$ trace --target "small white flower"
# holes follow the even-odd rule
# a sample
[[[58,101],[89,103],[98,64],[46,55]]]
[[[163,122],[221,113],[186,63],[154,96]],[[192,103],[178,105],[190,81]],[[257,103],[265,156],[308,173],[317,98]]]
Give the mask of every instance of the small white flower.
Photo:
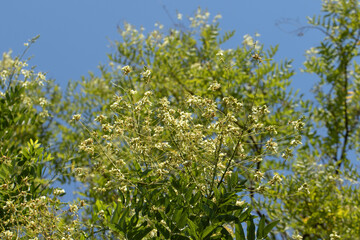
[[[182,20],[183,15],[180,13],[177,14],[177,19],[180,20]]]
[[[341,239],[341,238],[337,233],[336,231],[332,231],[334,232],[330,234],[330,240],[334,240]]]
[[[276,172],[273,177],[269,182],[270,185],[277,183],[279,183],[283,180],[282,179]]]
[[[209,86],[208,90],[215,91],[221,88],[221,86],[218,82],[214,82]]]
[[[305,53],[308,55],[316,55],[318,52],[319,51],[315,48],[314,47],[310,48],[308,51],[307,49]]]
[[[300,236],[296,230],[292,236],[292,239],[295,240],[302,240],[303,238],[301,235]]]
[[[248,34],[247,34],[243,36],[243,44],[247,46],[252,47],[254,46],[254,41],[252,37]]]
[[[69,211],[72,212],[77,212],[78,210],[78,208],[76,204],[69,204]]]
[[[152,229],[154,230],[150,231],[149,236],[152,237],[156,237],[157,235],[157,229]]]
[[[278,144],[276,142],[275,143],[271,137],[266,143],[265,147],[266,147],[267,150],[269,150],[274,153],[277,153]]]
[[[143,77],[145,78],[149,78],[151,74],[151,71],[148,69],[142,73]]]
[[[59,196],[60,195],[65,194],[65,190],[64,189],[60,189],[59,187],[59,189],[55,189],[53,193],[55,196]]]
[[[305,183],[300,187],[298,188],[298,192],[306,191],[309,195],[310,193],[307,183]]]
[[[258,181],[259,181],[264,178],[264,173],[260,172],[261,171],[256,171],[254,175],[255,180]]]
[[[44,74],[40,72],[39,71],[37,75],[38,79],[45,81],[43,80],[46,80],[46,78]]]
[[[14,233],[8,230],[7,230],[1,234],[3,236],[7,238],[5,239],[12,239],[14,237]]]
[[[73,114],[72,120],[77,121],[79,121],[81,117],[81,114],[75,114],[74,116]]]
[[[222,15],[221,14],[217,14],[214,18],[214,22],[215,21],[222,18]]]
[[[46,99],[44,98],[40,98],[39,101],[39,105],[42,107],[46,106],[48,103]]]
[[[237,200],[235,205],[238,206],[243,206],[245,203],[245,201],[241,201]]]
[[[10,73],[6,70],[3,70],[0,75],[1,75],[1,79],[4,81],[5,81],[9,74]]]
[[[221,50],[215,55],[218,56],[222,57],[224,55],[223,50]]]
[[[22,68],[21,73],[24,77],[26,79],[30,77],[31,76],[31,72],[28,70],[23,69]]]
[[[127,75],[132,71],[131,67],[127,65],[127,66],[122,67],[121,69],[124,74]]]

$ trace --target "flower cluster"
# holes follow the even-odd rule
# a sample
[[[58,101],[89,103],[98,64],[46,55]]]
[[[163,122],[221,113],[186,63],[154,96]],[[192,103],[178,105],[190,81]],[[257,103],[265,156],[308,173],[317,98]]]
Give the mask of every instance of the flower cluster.
[[[258,143],[264,154],[260,156],[252,154],[246,141],[246,137],[267,134],[277,134],[277,127],[263,121],[270,112],[266,105],[251,108],[251,112],[247,113],[242,102],[231,96],[224,97],[221,101],[195,95],[188,95],[183,105],[173,105],[169,98],[156,99],[151,91],[147,91],[141,94],[133,89],[123,91],[123,96],[116,95],[112,104],[113,115],[98,115],[95,120],[101,123],[102,133],[98,136],[92,136],[80,144],[79,149],[86,152],[95,157],[94,153],[106,154],[105,158],[97,158],[96,169],[90,166],[89,171],[95,173],[101,169],[102,176],[108,171],[107,163],[112,166],[111,175],[116,184],[107,185],[111,190],[111,186],[128,189],[141,180],[129,170],[136,163],[142,170],[152,169],[147,176],[152,175],[160,182],[171,173],[186,171],[192,166],[202,173],[194,181],[200,189],[209,189],[212,178],[219,184],[235,171],[250,167],[255,163],[261,162],[266,155],[276,155],[283,147],[272,138],[263,143]],[[253,176],[258,183],[264,178],[264,173],[256,171]],[[282,180],[276,173],[268,184],[272,185]],[[226,106],[226,113],[218,108],[219,104]],[[291,151],[288,147],[283,154],[290,155]],[[267,191],[263,185],[258,190],[262,192]],[[296,122],[295,126],[300,126],[300,122]],[[216,88],[216,82],[211,87]],[[99,144],[99,148],[95,146]],[[99,153],[97,149],[101,149]]]
[[[243,45],[247,47],[254,48],[254,50],[259,50],[260,48],[259,43],[258,45],[258,41],[254,41],[253,37],[248,34],[247,34],[243,36]],[[255,37],[259,37],[261,35],[257,33],[256,32]]]
[[[48,108],[50,104],[45,97],[45,93],[41,92],[41,94],[39,94],[44,85],[44,83],[49,83],[46,79],[46,74],[42,72],[35,72],[33,68],[27,69],[28,65],[27,60],[23,61],[18,57],[13,58],[11,55],[11,51],[3,54],[2,58],[0,61],[0,88],[5,90],[13,86],[21,86],[25,89],[26,93],[21,95],[23,101],[22,102],[29,107],[33,107],[35,105],[40,106],[39,116],[45,119],[50,116]],[[4,97],[6,95],[0,91],[0,97]]]

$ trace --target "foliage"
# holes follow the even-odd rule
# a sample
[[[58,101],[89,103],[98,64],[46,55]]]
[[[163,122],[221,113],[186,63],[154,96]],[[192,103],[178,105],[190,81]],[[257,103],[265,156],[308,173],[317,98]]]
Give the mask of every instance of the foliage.
[[[62,190],[50,187],[51,181],[46,178],[46,168],[53,158],[38,141],[32,139],[40,139],[46,143],[51,135],[46,128],[52,120],[48,120],[49,112],[46,107],[49,103],[44,96],[57,96],[53,91],[48,92],[42,91],[42,85],[46,84],[45,75],[40,72],[36,74],[33,68],[26,71],[27,61],[21,61],[21,56],[13,59],[9,53],[5,53],[0,63],[2,80],[0,85],[5,91],[0,98],[0,152],[1,156],[0,161],[0,233],[1,239],[27,239],[40,236],[46,239],[81,236],[76,230],[80,224],[68,220],[68,226],[65,225],[65,216],[76,216],[68,211],[60,212],[63,205],[58,197],[66,193]],[[32,39],[29,43],[33,43],[36,39]]]
[[[360,39],[359,11],[358,0],[323,0],[323,16],[309,18],[310,27],[324,33],[324,39],[319,45],[307,51],[303,71],[320,77],[313,89],[314,98],[306,100],[288,87],[293,73],[290,59],[277,63],[273,60],[278,46],[267,49],[250,35],[245,35],[242,44],[235,49],[221,49],[236,32],[221,33],[217,16],[211,21],[208,13],[199,9],[194,17],[189,17],[189,27],[175,28],[164,31],[162,25],[157,25],[157,29],[146,34],[144,29],[137,30],[128,23],[119,31],[122,40],[113,42],[114,52],[108,55],[110,63],[100,66],[100,75],[91,74],[78,81],[70,82],[63,96],[57,87],[41,73],[36,73],[22,58],[37,37],[29,41],[23,55],[13,59],[10,52],[4,54],[0,66],[1,82],[0,111],[0,230],[2,239],[292,239],[356,239],[360,234],[358,175],[355,163],[359,150],[359,67],[356,61]],[[65,191],[54,187],[52,178],[64,183],[74,181],[81,184],[82,199],[67,203],[59,201]]]
[[[123,42],[115,42],[117,53],[109,56],[111,70],[101,67],[102,77],[97,77],[93,75],[79,83],[69,83],[68,99],[75,99],[66,111],[73,114],[73,122],[79,121],[81,112],[81,124],[75,125],[63,135],[63,144],[75,144],[88,155],[80,154],[72,164],[76,177],[86,185],[85,196],[90,199],[89,220],[94,227],[90,232],[103,232],[109,230],[131,240],[137,234],[157,234],[163,239],[176,238],[177,234],[193,238],[218,237],[230,237],[234,229],[240,229],[242,222],[250,221],[248,227],[249,239],[255,234],[249,210],[242,216],[244,208],[236,207],[236,201],[241,202],[240,198],[264,191],[268,185],[276,185],[281,179],[268,162],[272,161],[269,155],[290,157],[293,148],[301,143],[297,135],[302,123],[296,119],[293,100],[286,92],[285,88],[289,83],[288,78],[293,75],[289,61],[279,64],[262,60],[261,55],[269,59],[275,55],[276,47],[262,54],[262,46],[249,36],[245,36],[243,46],[233,50],[221,50],[219,46],[234,34],[229,32],[223,37],[218,36],[220,30],[216,21],[208,25],[208,13],[199,11],[191,23],[191,30],[182,32],[172,28],[167,36],[158,29],[145,36],[127,24],[121,32]],[[195,190],[184,193],[187,199],[175,200],[182,197],[169,185],[175,181],[181,181],[181,185]],[[267,174],[274,177],[267,182],[261,183],[264,173],[259,171],[262,161],[266,164]],[[180,213],[179,206],[190,205],[195,209]],[[173,195],[173,202],[180,201],[178,207],[163,201]],[[249,180],[241,190],[232,186],[244,180]],[[179,226],[170,221],[173,217],[180,219]],[[193,195],[200,202],[196,205],[191,204]],[[226,230],[225,225],[238,224]],[[129,197],[118,200],[122,193]],[[259,229],[259,236],[266,236],[263,231]],[[82,91],[73,91],[80,85]],[[98,128],[94,121],[101,122]],[[111,226],[119,220],[118,226]],[[228,203],[221,206],[223,200]],[[269,94],[268,88],[274,89]],[[268,107],[274,111],[269,113]]]
[[[261,157],[276,154],[283,146],[279,145],[271,138],[263,144],[262,155],[253,154],[245,141],[250,135],[261,136],[278,130],[274,125],[259,124],[260,120],[265,119],[269,112],[266,106],[253,107],[251,113],[247,113],[240,102],[231,97],[226,97],[221,101],[189,95],[184,105],[171,104],[166,98],[155,100],[149,90],[142,97],[134,90],[124,90],[123,95],[117,95],[111,107],[114,113],[111,117],[100,115],[94,119],[101,123],[102,131],[88,133],[92,136],[80,144],[79,148],[92,156],[89,166],[76,169],[83,182],[88,184],[88,196],[92,198],[99,211],[106,209],[102,217],[110,221],[112,231],[122,233],[124,238],[132,239],[139,234],[144,236],[150,231],[165,239],[177,239],[177,237],[200,239],[215,239],[223,237],[231,238],[231,229],[225,229],[225,224],[237,224],[238,231],[243,232],[241,222],[253,220],[249,210],[243,212],[247,204],[240,204],[245,187],[246,177],[253,174],[258,181],[257,188],[252,192],[261,192],[267,185],[260,185],[261,173],[252,169],[259,162]],[[267,184],[275,184],[281,180],[278,175],[274,175],[274,179]],[[106,221],[99,223],[94,215],[91,220],[97,223],[107,225]],[[227,106],[225,112],[218,108],[219,105]],[[74,115],[74,121],[80,121],[80,115]],[[119,197],[115,208],[114,201]],[[139,224],[142,229],[136,229]]]
[[[359,157],[359,97],[357,93],[359,89],[359,66],[356,60],[360,38],[359,25],[360,10],[358,1],[347,0],[333,1],[335,0],[323,1],[323,16],[309,18],[310,27],[324,33],[324,38],[318,46],[310,49],[306,53],[307,60],[304,64],[304,71],[318,76],[319,81],[313,86],[314,100],[302,101],[302,110],[310,120],[305,131],[304,145],[298,149],[296,156],[291,164],[291,173],[281,186],[268,194],[269,201],[258,201],[259,209],[267,208],[270,216],[281,219],[280,227],[283,238],[289,238],[286,229],[290,227],[305,239],[349,239],[359,239],[360,229],[358,224],[360,215],[358,206],[360,197],[358,181],[359,177],[356,161]]]

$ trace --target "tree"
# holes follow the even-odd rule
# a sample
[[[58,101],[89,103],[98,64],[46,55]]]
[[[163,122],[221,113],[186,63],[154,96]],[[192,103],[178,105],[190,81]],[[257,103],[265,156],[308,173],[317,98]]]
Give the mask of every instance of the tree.
[[[339,1],[323,1],[323,16],[309,18],[310,27],[324,33],[324,38],[319,45],[307,51],[307,60],[304,65],[304,71],[318,76],[319,81],[313,86],[314,100],[302,101],[302,110],[309,120],[304,135],[304,145],[298,149],[296,156],[291,164],[292,173],[281,186],[268,194],[270,201],[259,202],[259,208],[267,207],[270,216],[282,219],[279,230],[283,233],[284,238],[288,238],[285,229],[290,227],[298,232],[305,239],[359,239],[360,229],[358,224],[360,213],[358,208],[359,202],[359,196],[358,185],[359,175],[356,165],[359,154],[359,101],[357,92],[359,91],[358,75],[359,67],[356,60],[360,38],[359,25],[359,8],[358,1],[346,0]]]
[[[165,239],[204,239],[231,238],[243,239],[242,222],[248,222],[248,239],[255,237],[255,227],[249,206],[241,201],[244,196],[260,193],[269,185],[276,185],[282,178],[274,172],[268,174],[273,178],[267,182],[262,182],[263,173],[259,171],[263,161],[270,172],[270,166],[283,164],[269,158],[281,154],[287,159],[291,154],[291,149],[300,143],[298,133],[302,128],[302,122],[296,118],[295,105],[285,89],[289,83],[288,79],[292,74],[289,61],[279,64],[262,60],[261,55],[269,59],[275,55],[276,47],[263,54],[261,45],[248,36],[244,39],[243,47],[221,51],[220,46],[235,33],[230,31],[220,38],[217,20],[208,25],[208,13],[199,10],[188,31],[182,32],[172,28],[167,35],[157,30],[145,36],[127,24],[121,32],[123,42],[115,42],[117,53],[109,56],[111,70],[101,67],[102,77],[91,76],[80,83],[69,84],[69,98],[76,99],[67,111],[74,115],[72,120],[81,122],[73,127],[80,129],[71,134],[67,132],[62,136],[88,154],[77,158],[74,168],[77,176],[87,187],[84,195],[90,199],[89,220],[93,227],[89,232],[102,232],[107,239],[111,233],[126,239],[139,239],[147,234]],[[265,218],[261,217],[256,237],[261,238],[266,236],[276,222],[270,222],[265,228]],[[81,91],[75,92],[76,84],[82,85]],[[93,120],[102,124],[97,128]],[[269,107],[274,111],[269,114]],[[266,90],[272,88],[271,94]],[[82,139],[81,143],[75,139]]]
[[[0,125],[2,162],[0,166],[2,238],[95,239],[353,239],[359,236],[358,185],[358,173],[353,162],[359,150],[358,120],[359,116],[357,49],[360,41],[358,2],[353,0],[323,0],[324,17],[309,18],[310,27],[323,32],[325,37],[319,46],[308,51],[304,71],[316,74],[321,79],[314,87],[314,99],[305,100],[289,87],[293,73],[290,60],[272,61],[278,46],[266,49],[253,37],[246,35],[241,46],[234,49],[222,49],[222,45],[233,36],[234,32],[221,33],[217,16],[211,21],[208,12],[200,10],[192,17],[189,28],[162,30],[162,26],[147,34],[126,23],[119,31],[122,40],[113,42],[115,52],[109,55],[109,64],[100,66],[101,76],[83,77],[80,81],[70,82],[63,97],[50,81],[43,87],[38,83],[45,83],[45,75],[24,69],[27,63],[5,54],[1,63],[2,88]],[[77,181],[82,184],[82,198],[72,203],[61,203],[59,196],[65,194],[61,189],[53,189],[45,173],[63,182]],[[37,221],[34,216],[45,216]]]
[[[65,204],[60,202],[59,196],[64,195],[64,190],[56,189],[50,186],[54,182],[50,177],[47,169],[53,157],[44,146],[48,146],[55,136],[47,129],[52,123],[51,115],[55,107],[55,101],[59,99],[57,89],[52,87],[52,83],[46,80],[45,75],[40,72],[36,73],[35,68],[27,69],[28,60],[22,60],[22,56],[13,58],[10,53],[4,53],[0,65],[1,79],[0,86],[2,90],[0,100],[0,210],[0,239],[23,239],[36,238],[41,236],[45,239],[60,239],[64,237],[73,237],[80,239],[79,224],[72,219],[78,213],[70,210],[78,205],[71,205],[69,210],[63,208]],[[38,36],[28,42],[28,47],[35,42]]]

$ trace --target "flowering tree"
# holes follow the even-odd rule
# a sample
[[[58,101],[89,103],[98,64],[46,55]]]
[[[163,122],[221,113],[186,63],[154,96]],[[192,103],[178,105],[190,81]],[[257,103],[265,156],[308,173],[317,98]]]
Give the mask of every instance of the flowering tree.
[[[288,176],[280,187],[268,193],[270,202],[259,200],[259,209],[266,207],[271,217],[282,219],[278,226],[284,238],[288,238],[287,228],[291,228],[297,231],[294,235],[294,239],[357,239],[360,234],[360,229],[358,224],[360,215],[359,208],[359,174],[356,163],[359,156],[359,92],[359,66],[355,58],[360,54],[358,48],[360,39],[359,24],[359,2],[351,0],[325,0],[322,7],[325,16],[309,18],[310,28],[320,31],[324,34],[324,38],[319,45],[307,51],[303,71],[316,75],[320,80],[313,86],[314,100],[301,102],[303,112],[307,115],[309,120],[307,129],[304,133],[304,145],[298,149],[296,156],[291,164],[292,175]]]
[[[288,160],[294,147],[301,143],[298,133],[302,130],[303,124],[294,110],[294,101],[285,90],[293,73],[289,70],[291,66],[289,60],[279,64],[262,60],[273,58],[277,48],[272,48],[264,53],[261,45],[248,35],[244,37],[243,47],[237,49],[222,50],[219,46],[232,36],[232,31],[219,38],[218,16],[209,24],[209,13],[199,10],[195,18],[190,18],[190,28],[187,32],[172,29],[168,35],[161,32],[161,27],[145,36],[128,24],[120,31],[123,41],[114,43],[118,52],[110,56],[110,71],[101,66],[102,77],[91,76],[88,80],[69,85],[69,94],[74,92],[78,83],[82,86],[81,93],[72,94],[69,98],[77,99],[68,111],[73,114],[73,127],[80,130],[65,133],[63,138],[80,139],[79,148],[84,153],[74,161],[75,177],[86,184],[86,196],[90,199],[89,224],[93,226],[89,231],[131,239],[143,237],[159,237],[165,239],[191,239],[244,238],[243,222],[247,222],[248,239],[255,238],[254,216],[250,214],[252,209],[245,199],[264,192],[269,187],[278,185],[282,178],[276,171],[282,169],[279,157]],[[258,222],[257,238],[265,237],[278,221],[260,216]],[[83,107],[85,102],[91,102],[89,108]],[[265,174],[272,178],[263,182]],[[265,90],[271,88],[271,93]]]
[[[210,14],[199,9],[194,17],[189,18],[189,27],[181,25],[165,32],[159,23],[155,30],[146,34],[144,29],[137,30],[128,23],[119,31],[122,40],[113,42],[114,52],[109,55],[109,64],[100,66],[101,76],[91,75],[70,83],[63,97],[53,83],[46,80],[45,74],[27,68],[27,61],[4,54],[0,66],[1,79],[0,116],[1,149],[0,176],[0,229],[2,238],[7,239],[267,239],[350,239],[359,236],[358,185],[358,173],[354,167],[354,159],[358,151],[358,66],[355,60],[360,39],[358,31],[359,8],[357,0],[323,0],[324,18],[309,18],[310,27],[323,32],[325,37],[319,46],[308,51],[304,71],[317,74],[321,81],[314,86],[315,100],[304,100],[289,89],[290,79],[294,74],[290,60],[273,62],[278,47],[265,48],[258,40],[260,34],[245,35],[242,44],[235,49],[223,49],[223,44],[233,36],[235,32],[227,32],[221,35],[217,15],[211,21]],[[50,177],[65,182],[75,181],[81,184],[81,199],[62,204],[59,197],[65,194],[64,190],[51,187],[53,182]],[[180,13],[177,20],[184,22]],[[36,38],[27,43],[28,48]]]
[[[51,154],[42,145],[48,146],[53,139],[54,133],[49,132],[49,126],[53,124],[50,116],[54,113],[56,100],[60,100],[57,88],[53,88],[51,82],[47,81],[45,75],[40,72],[36,73],[34,68],[27,69],[28,63],[20,57],[13,58],[10,53],[4,53],[0,65],[1,79],[0,86],[1,90],[0,105],[0,207],[0,239],[36,239],[41,236],[45,239],[60,239],[70,237],[78,239],[81,235],[79,223],[71,220],[76,217],[77,211],[72,210],[77,204],[72,205],[71,209],[64,209],[65,204],[60,202],[58,197],[65,194],[64,190],[55,189],[50,186],[52,182],[47,174],[47,168],[52,160]],[[26,43],[27,48],[34,43],[37,37]]]

